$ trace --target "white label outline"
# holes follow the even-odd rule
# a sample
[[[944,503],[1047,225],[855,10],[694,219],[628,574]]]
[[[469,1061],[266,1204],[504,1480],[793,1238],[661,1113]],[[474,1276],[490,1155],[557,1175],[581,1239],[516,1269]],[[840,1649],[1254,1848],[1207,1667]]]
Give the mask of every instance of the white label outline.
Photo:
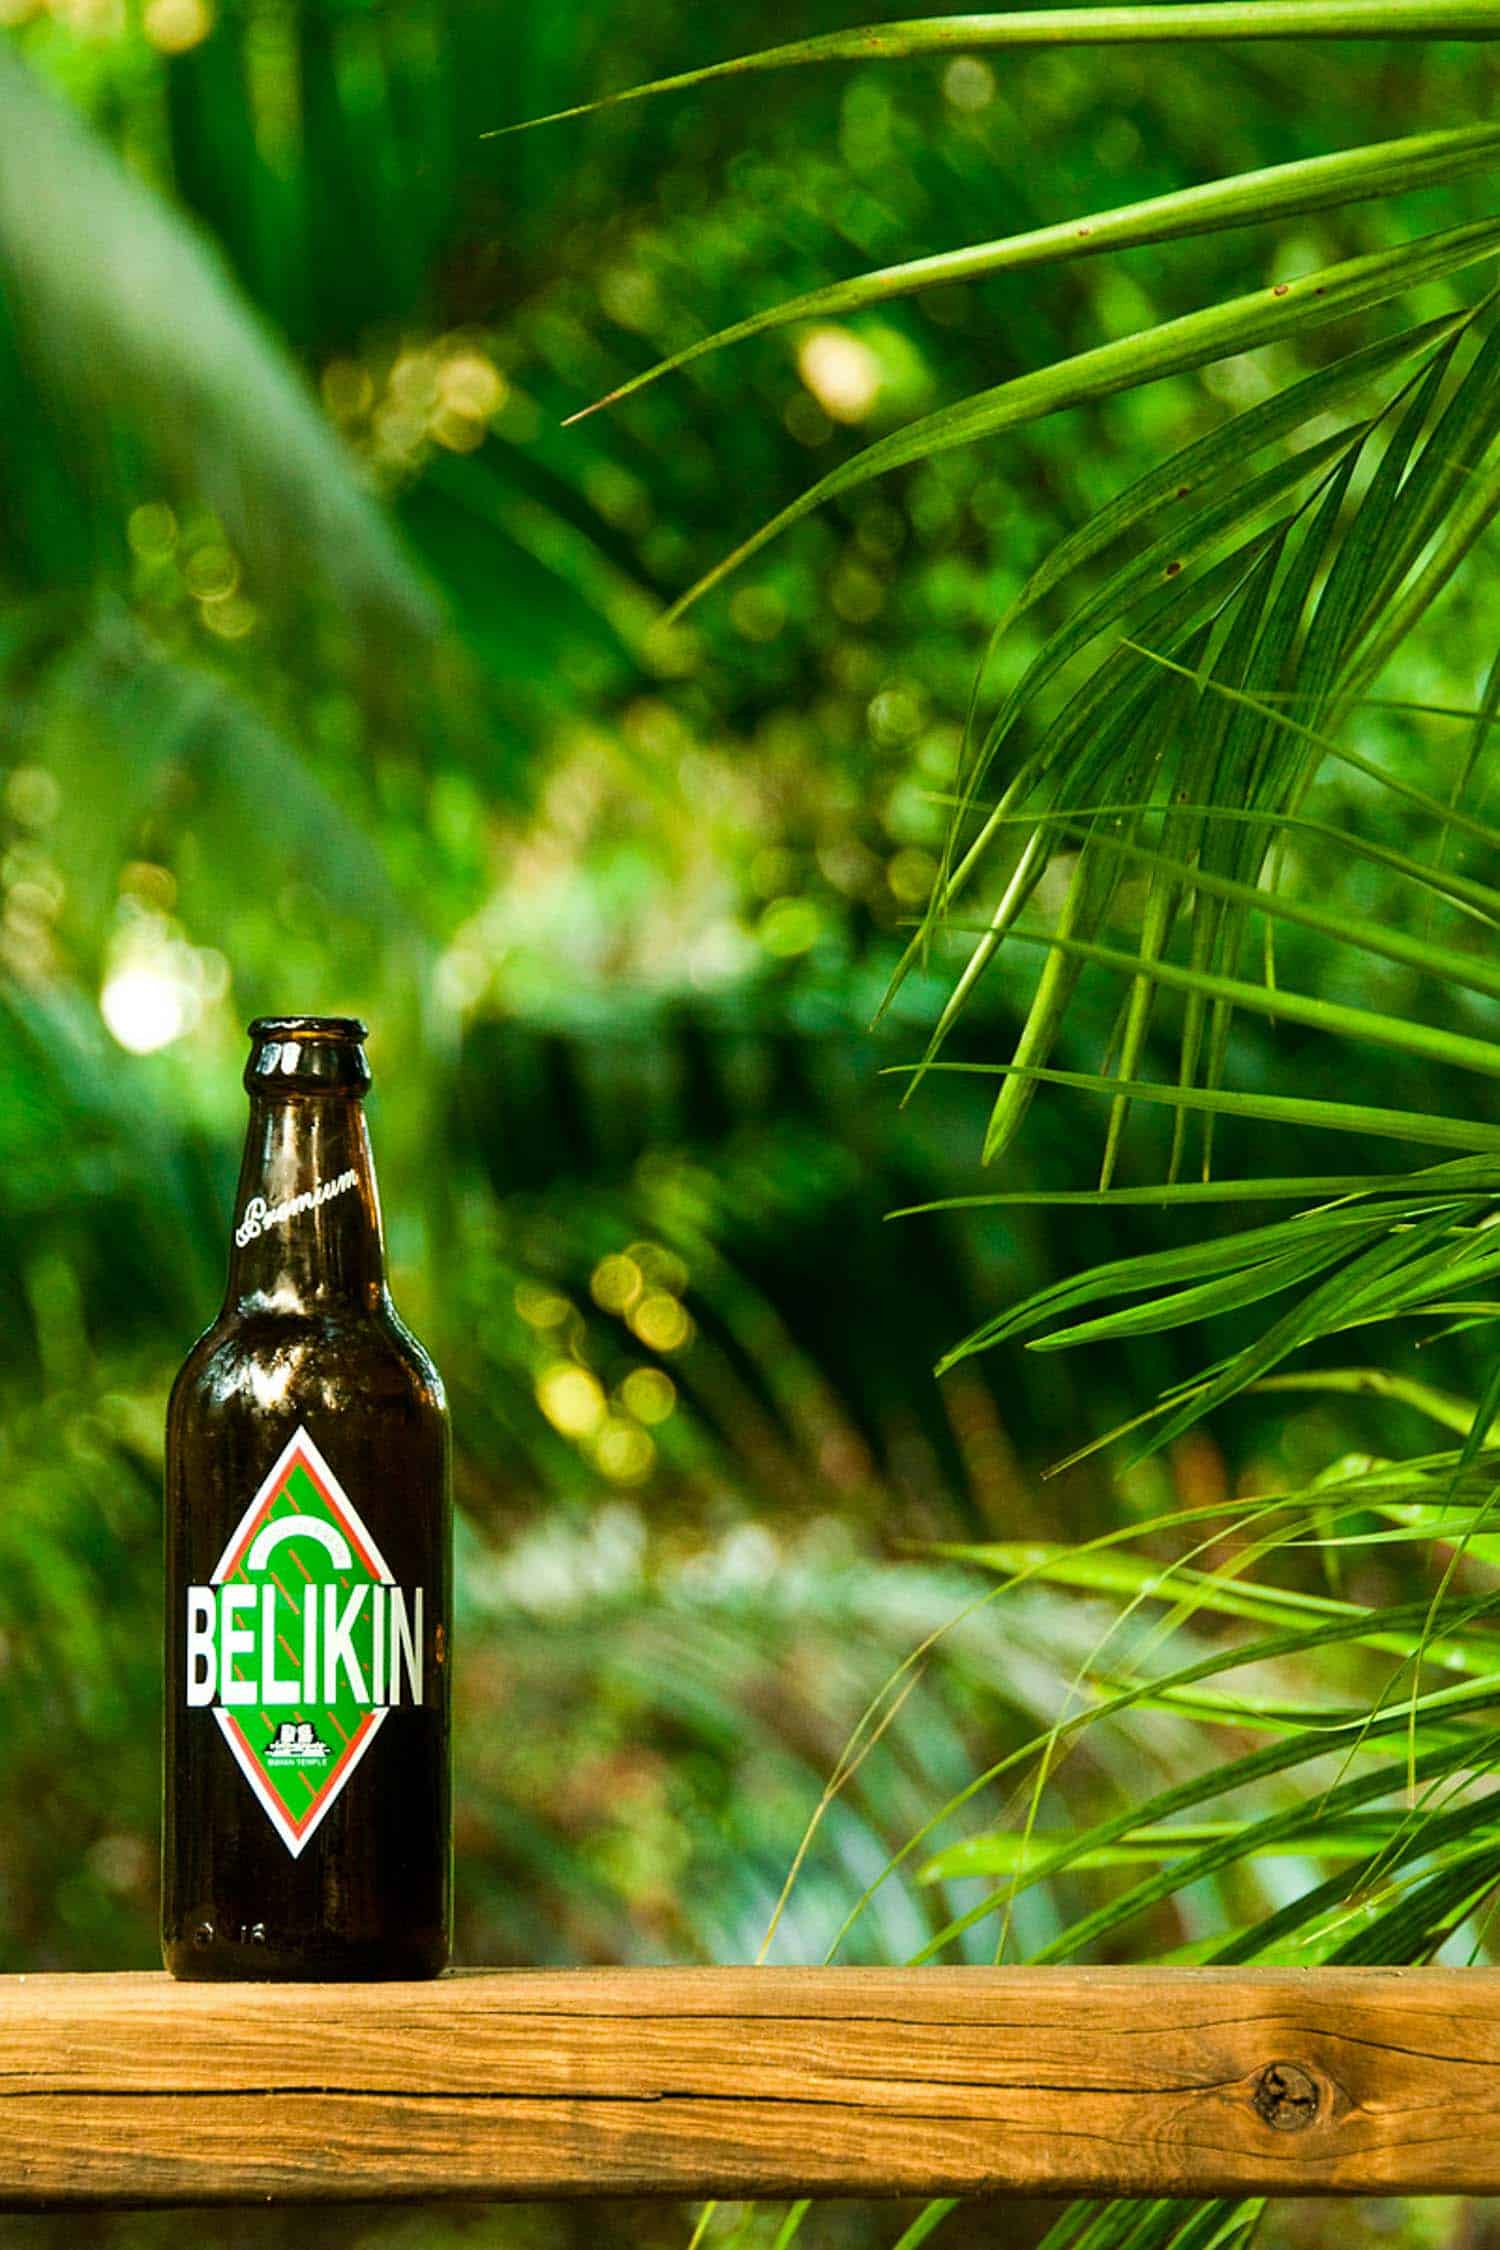
[[[387,1715],[387,1706],[369,1709],[339,1771],[300,1833],[269,1786],[233,1713],[215,1703],[212,1711],[227,1747],[291,1857],[298,1858],[344,1790]],[[393,1586],[396,1582],[377,1545],[350,1498],[303,1424],[299,1425],[266,1475],[223,1548],[209,1583],[224,1584],[227,1566],[234,1562],[260,1509],[279,1483],[292,1457],[301,1454],[324,1487],[337,1512],[346,1516],[380,1584]]]

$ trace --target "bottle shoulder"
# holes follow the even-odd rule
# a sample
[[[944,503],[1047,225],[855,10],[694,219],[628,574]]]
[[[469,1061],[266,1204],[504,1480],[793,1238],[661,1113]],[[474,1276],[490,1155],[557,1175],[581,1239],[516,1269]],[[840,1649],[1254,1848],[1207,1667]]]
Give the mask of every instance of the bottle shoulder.
[[[264,1412],[312,1397],[339,1395],[346,1404],[400,1401],[438,1415],[446,1415],[445,1393],[433,1361],[386,1300],[374,1308],[294,1310],[254,1306],[226,1308],[193,1344],[173,1383],[168,1410],[169,1422],[200,1408],[238,1404]]]

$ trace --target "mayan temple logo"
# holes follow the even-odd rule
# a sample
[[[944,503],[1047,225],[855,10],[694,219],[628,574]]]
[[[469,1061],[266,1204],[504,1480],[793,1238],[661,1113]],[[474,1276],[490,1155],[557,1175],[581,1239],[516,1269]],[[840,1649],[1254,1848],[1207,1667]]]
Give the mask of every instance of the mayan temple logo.
[[[262,1483],[225,1547],[209,1583],[187,1589],[186,1700],[190,1706],[210,1706],[230,1752],[289,1853],[299,1855],[353,1775],[392,1707],[424,1701],[424,1590],[400,1588],[350,1499],[305,1429],[299,1427]]]

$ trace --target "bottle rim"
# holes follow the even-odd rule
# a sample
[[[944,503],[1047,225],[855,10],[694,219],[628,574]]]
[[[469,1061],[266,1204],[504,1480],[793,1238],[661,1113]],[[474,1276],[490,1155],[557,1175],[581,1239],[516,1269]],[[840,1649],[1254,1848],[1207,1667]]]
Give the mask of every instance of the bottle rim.
[[[363,1043],[368,1036],[367,1026],[360,1018],[306,1015],[265,1017],[254,1019],[247,1028],[251,1041],[315,1041],[324,1040]]]

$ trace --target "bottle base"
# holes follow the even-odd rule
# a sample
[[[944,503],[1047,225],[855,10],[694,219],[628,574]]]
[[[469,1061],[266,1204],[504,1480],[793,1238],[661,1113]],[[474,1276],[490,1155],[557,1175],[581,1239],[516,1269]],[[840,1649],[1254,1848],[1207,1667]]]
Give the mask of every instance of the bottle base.
[[[429,1981],[441,1975],[448,1964],[448,1948],[444,1941],[352,1944],[282,1951],[262,1943],[253,1947],[224,1943],[167,1942],[163,1944],[163,1963],[169,1974],[178,1981],[331,1983],[338,1982]]]

